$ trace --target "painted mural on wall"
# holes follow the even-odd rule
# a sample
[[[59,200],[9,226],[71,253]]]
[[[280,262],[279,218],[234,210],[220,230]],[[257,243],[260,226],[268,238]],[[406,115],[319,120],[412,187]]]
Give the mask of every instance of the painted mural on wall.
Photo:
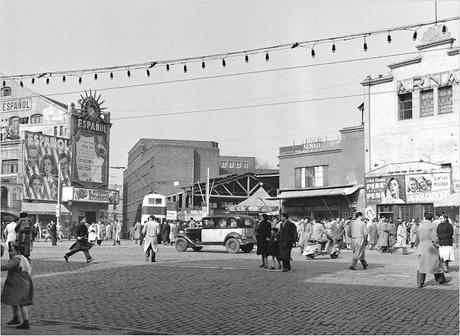
[[[102,112],[103,108],[99,107],[103,102],[99,102],[100,96],[97,98],[90,93],[79,101],[81,108],[72,118],[73,150],[74,155],[73,162],[74,169],[72,179],[75,182],[86,188],[98,188],[102,186],[107,186],[108,182],[109,146],[109,134],[110,128],[109,115]]]
[[[70,170],[71,154],[69,141],[68,139],[51,136],[35,132],[30,132],[26,131],[24,145],[24,176],[23,181],[24,199],[39,200],[48,200],[53,201],[57,200],[58,182],[59,174],[61,177],[61,182],[62,186],[70,186]],[[60,166],[61,175],[58,170]]]
[[[444,197],[451,193],[450,173],[437,173],[415,174],[397,175],[373,177],[366,177],[366,202],[369,204],[393,204],[416,203],[431,203]]]

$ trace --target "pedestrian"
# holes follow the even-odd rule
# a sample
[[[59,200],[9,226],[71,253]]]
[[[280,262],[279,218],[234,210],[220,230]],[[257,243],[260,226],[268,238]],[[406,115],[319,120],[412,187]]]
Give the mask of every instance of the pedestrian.
[[[32,227],[30,219],[28,213],[22,212],[15,228],[16,235],[16,239],[15,244],[21,246],[23,249],[22,253],[30,262],[31,246],[31,237],[32,233],[31,227]]]
[[[396,244],[397,238],[397,226],[395,222],[391,221],[389,221],[388,226],[388,244],[389,252],[392,253],[393,253],[395,247],[393,246]]]
[[[15,230],[17,223],[13,220],[8,224],[6,225],[3,232],[6,237],[6,244],[9,254],[10,260],[12,256],[12,247],[16,239],[16,234]]]
[[[96,240],[98,246],[99,244],[99,247],[104,239],[105,226],[100,222],[102,221],[97,221],[99,222],[96,225]]]
[[[106,226],[105,227],[106,232],[105,236],[105,240],[111,240],[112,238],[112,226],[110,222],[107,222]]]
[[[257,255],[261,255],[262,263],[259,267],[264,267],[266,270],[268,267],[269,245],[270,241],[271,231],[271,224],[268,220],[268,215],[264,213],[262,216],[262,221],[258,224],[256,232],[257,251]]]
[[[455,247],[458,248],[459,246],[459,239],[460,227],[458,221],[452,223],[454,231],[453,242]]]
[[[300,254],[302,255],[303,252],[307,244],[310,239],[312,228],[309,218],[307,218],[302,220],[301,219],[298,230],[299,242]]]
[[[70,246],[70,252],[66,253],[64,256],[65,261],[68,262],[69,257],[78,252],[83,252],[86,258],[86,262],[88,263],[94,260],[90,255],[89,250],[94,246],[88,240],[88,229],[85,222],[81,221],[79,225],[77,226],[76,231],[77,239],[75,243]]]
[[[377,245],[380,252],[385,253],[389,252],[389,241],[388,226],[386,218],[385,218],[382,214],[378,223],[378,238]]]
[[[94,245],[95,244],[97,235],[96,234],[97,228],[95,223],[93,222],[89,225],[88,230],[88,241],[92,244]]]
[[[378,222],[377,218],[375,218],[369,223],[368,228],[368,243],[370,248],[368,249],[373,250],[377,244],[378,240]]]
[[[30,329],[29,316],[27,306],[29,305],[33,305],[33,298],[34,290],[31,275],[32,269],[28,260],[23,254],[24,250],[23,246],[12,244],[12,258],[6,263],[2,263],[1,267],[1,271],[8,271],[1,295],[1,303],[12,306],[13,315],[13,319],[6,323],[9,325],[16,325],[17,329]],[[19,319],[19,310],[21,311],[22,319],[22,324]]]
[[[163,245],[169,245],[170,243],[169,234],[170,236],[170,231],[171,231],[169,223],[166,220],[163,224],[163,225],[161,228],[161,234]]]
[[[113,244],[114,247],[116,244],[121,245],[121,223],[117,220],[115,220],[112,225]]]
[[[367,225],[362,219],[363,217],[362,212],[356,212],[355,217],[356,219],[349,224],[348,231],[348,235],[351,239],[351,246],[353,253],[352,261],[350,267],[351,271],[356,269],[356,265],[358,260],[360,261],[364,269],[368,268],[368,264],[365,258],[365,247],[367,244],[367,237],[368,233],[367,229]]]
[[[416,247],[417,243],[416,239],[417,237],[417,231],[419,223],[418,222],[418,218],[417,221],[413,221],[411,224],[410,233],[409,232],[410,240],[409,238],[411,248],[412,248]]]
[[[52,242],[52,245],[55,246],[57,245],[57,229],[56,224],[52,219],[51,222],[49,224],[49,230],[48,230],[50,234]]]
[[[178,223],[175,221],[173,221],[170,225],[170,237],[169,235],[170,241],[170,245],[174,245],[176,240],[179,233]]]
[[[158,236],[160,231],[159,224],[156,220],[155,216],[151,215],[146,223],[143,228],[142,233],[144,237],[144,251],[146,254],[146,261],[152,260],[150,262],[156,262],[156,254],[158,251]],[[150,253],[151,250],[151,255]]]
[[[406,238],[407,240],[407,232],[406,221],[402,221],[402,223],[398,226],[397,231],[397,240],[394,246],[393,251],[394,251],[399,248],[403,248],[403,254],[405,255],[409,254],[407,252]]]
[[[338,217],[332,224],[332,228],[331,230],[333,242],[333,246],[338,246],[336,247],[340,249],[342,245],[344,232],[344,220],[340,221]]]
[[[279,258],[280,242],[280,236],[278,228],[274,227],[272,228],[271,229],[271,233],[269,247],[269,255],[272,256],[272,265],[271,269],[276,269],[276,261],[280,270],[282,268],[281,261]]]
[[[455,255],[453,247],[453,238],[454,232],[453,225],[449,221],[447,214],[443,214],[441,218],[443,221],[438,225],[436,230],[439,243],[439,253],[443,266],[444,272],[449,273],[449,262],[456,260],[454,256]]]
[[[138,243],[141,238],[142,226],[140,222],[138,220],[134,225],[134,238],[135,244],[139,244]]]
[[[57,234],[57,238],[59,242],[62,242],[62,240],[64,237],[63,231],[63,227],[61,223],[60,222],[56,224]]]
[[[352,221],[352,217],[349,217],[345,223],[344,228],[344,237],[345,245],[347,250],[351,250],[351,237],[348,236],[348,230],[349,226]]]
[[[291,270],[291,252],[292,248],[295,243],[297,234],[297,228],[295,224],[289,220],[289,216],[288,213],[282,213],[282,222],[280,226],[280,245],[279,258],[282,262],[283,266],[283,272],[287,272]]]

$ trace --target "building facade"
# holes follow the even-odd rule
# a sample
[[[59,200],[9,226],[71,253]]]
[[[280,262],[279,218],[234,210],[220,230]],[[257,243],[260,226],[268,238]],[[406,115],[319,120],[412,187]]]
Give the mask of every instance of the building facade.
[[[362,211],[364,204],[364,192],[363,188],[364,180],[364,134],[363,125],[341,129],[339,138],[335,140],[320,139],[311,139],[300,145],[281,147],[279,153],[280,189],[276,198],[282,200],[282,208],[294,218],[303,218],[308,217],[317,219],[326,218],[348,217],[358,210]]]
[[[428,29],[417,47],[419,54],[415,57],[389,64],[390,74],[374,78],[368,77],[361,83],[366,90],[364,109],[365,168],[366,174],[366,201],[367,209],[394,219],[399,217],[408,220],[415,218],[421,219],[425,211],[433,212],[437,201],[455,192],[460,192],[459,149],[459,48],[453,46],[454,40],[448,31],[443,32],[441,26],[435,26]]]
[[[2,188],[1,205],[2,221],[8,221],[18,216],[20,212],[27,212],[33,221],[40,222],[44,225],[58,218],[63,226],[65,234],[70,233],[71,229],[81,218],[85,217],[90,221],[103,220],[107,219],[107,205],[117,199],[117,194],[108,189],[108,178],[110,115],[104,112],[95,96],[91,94],[81,97],[78,109],[73,103],[69,106],[38,94],[12,81],[6,80],[1,90],[0,104],[1,122],[1,161],[2,169],[1,180]]]
[[[248,172],[254,172],[256,167],[256,162],[255,157],[231,156],[220,156],[219,161],[219,165],[220,169],[219,171],[220,175],[229,174],[240,174]]]
[[[191,141],[156,139],[140,139],[128,153],[128,167],[123,173],[123,221],[129,225],[141,219],[142,200],[145,195],[152,193],[156,193],[168,196],[182,193],[182,188],[207,179],[208,169],[210,178],[218,177],[219,173],[219,152],[218,143],[210,141]],[[186,201],[178,197],[177,202],[181,203]]]

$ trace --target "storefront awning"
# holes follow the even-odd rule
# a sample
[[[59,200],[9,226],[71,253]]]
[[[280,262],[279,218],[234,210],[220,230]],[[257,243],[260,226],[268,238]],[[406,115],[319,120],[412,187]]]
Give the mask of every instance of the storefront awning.
[[[25,212],[29,214],[48,215],[56,215],[56,203],[33,203],[23,202],[22,205],[22,212]],[[66,207],[61,204],[60,206],[61,212],[61,213],[66,214],[70,213],[69,212],[69,211]]]
[[[453,193],[439,200],[435,200],[434,203],[434,207],[451,207],[460,206],[460,193]]]
[[[288,191],[282,192],[276,197],[266,198],[270,200],[282,199],[303,198],[316,197],[333,196],[337,196],[341,195],[343,196],[350,195],[357,191],[361,186],[350,186],[352,187],[333,188],[329,188],[309,190],[302,190]]]

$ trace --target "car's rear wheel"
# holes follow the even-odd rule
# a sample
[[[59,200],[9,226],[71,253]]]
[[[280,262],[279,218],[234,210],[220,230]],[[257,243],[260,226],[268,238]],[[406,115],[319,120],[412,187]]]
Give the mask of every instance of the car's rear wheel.
[[[201,246],[192,246],[192,249],[196,252],[197,252],[201,251],[203,247]]]
[[[187,241],[183,238],[177,238],[175,243],[175,247],[177,251],[181,252],[185,252],[188,246],[188,245]]]
[[[254,248],[254,244],[246,244],[248,245],[241,246],[241,250],[246,253],[250,253],[253,249]]]
[[[226,242],[225,244],[227,252],[230,253],[237,253],[240,247],[240,244],[237,239],[233,238],[229,238]]]
[[[309,260],[313,260],[314,258],[314,254],[308,254],[310,255],[306,255],[306,259]]]

